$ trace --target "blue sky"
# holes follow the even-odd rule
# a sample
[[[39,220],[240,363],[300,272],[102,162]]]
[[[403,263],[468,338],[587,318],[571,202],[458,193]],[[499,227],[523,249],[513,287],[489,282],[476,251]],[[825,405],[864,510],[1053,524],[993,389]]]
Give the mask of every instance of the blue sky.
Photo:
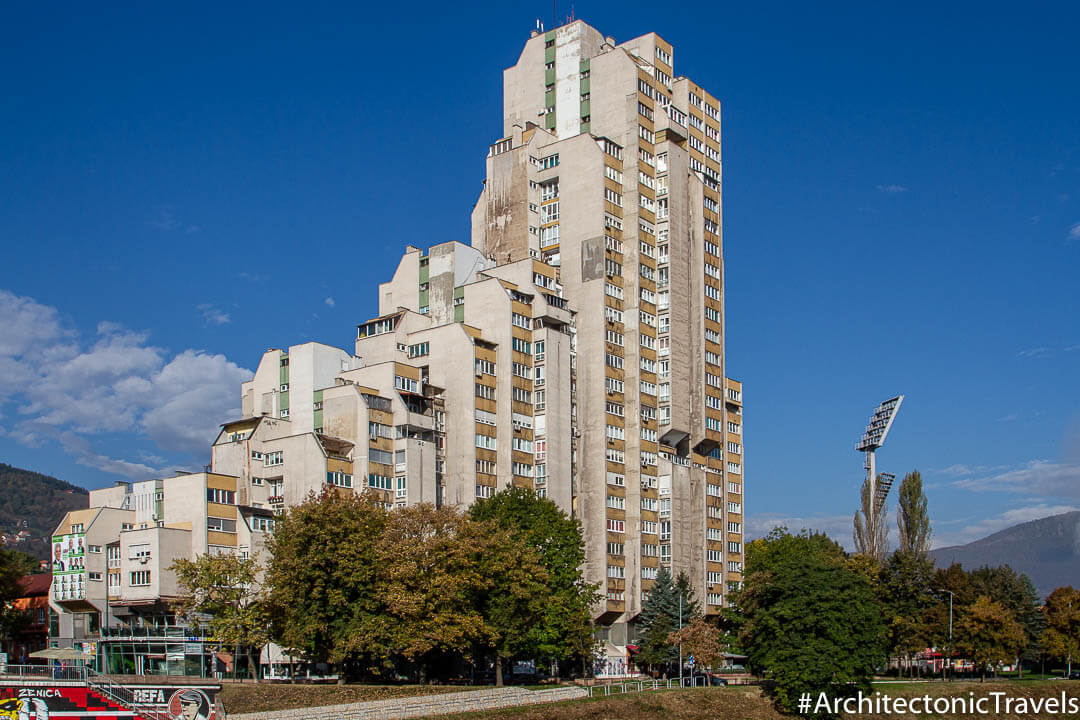
[[[487,146],[500,135],[501,70],[514,62],[538,15],[550,26],[551,6],[417,4],[308,5],[5,5],[0,14],[0,406],[0,459],[90,487],[206,462],[216,424],[237,412],[239,387],[264,350],[314,339],[351,349],[355,324],[376,313],[376,283],[388,278],[403,246],[466,239],[469,214],[480,190]],[[748,526],[755,533],[777,522],[825,529],[848,543],[863,462],[853,447],[874,405],[897,392],[908,396],[879,462],[881,471],[923,471],[938,544],[970,539],[1015,522],[1080,506],[1080,102],[1075,34],[1080,11],[1072,4],[948,3],[718,6],[577,2],[573,13],[620,41],[653,30],[675,45],[675,67],[722,99],[728,370],[745,382]]]

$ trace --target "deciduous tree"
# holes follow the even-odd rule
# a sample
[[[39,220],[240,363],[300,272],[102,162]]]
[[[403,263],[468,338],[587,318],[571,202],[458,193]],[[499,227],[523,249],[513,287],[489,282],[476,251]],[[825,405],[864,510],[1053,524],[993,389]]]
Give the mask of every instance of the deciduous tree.
[[[901,483],[898,494],[897,521],[899,533],[899,550],[923,557],[928,552],[931,535],[931,529],[927,506],[927,498],[923,490],[921,475],[917,469],[905,475]]]
[[[725,641],[724,634],[715,625],[699,615],[681,629],[670,633],[667,640],[668,644],[672,646],[682,646],[685,657],[694,656],[695,664],[702,668],[711,667],[720,664],[724,657],[725,647]]]
[[[255,559],[228,554],[217,555],[203,554],[194,560],[179,559],[169,568],[176,573],[182,597],[174,604],[179,614],[188,618],[191,625],[197,628],[204,627],[226,647],[246,647],[250,671],[257,682],[259,677],[256,653],[269,641],[268,612],[260,579],[261,569]]]
[[[361,661],[369,668],[386,666],[388,659],[367,641],[382,609],[376,590],[376,580],[381,574],[384,555],[376,549],[387,522],[387,513],[368,499],[328,488],[319,497],[313,495],[278,518],[273,535],[267,544],[270,555],[266,578],[272,612],[272,634],[275,641],[287,649],[298,650],[315,662]]]
[[[887,553],[888,537],[888,528],[883,507],[879,508],[875,506],[870,480],[868,477],[863,483],[860,493],[860,509],[856,511],[853,523],[853,536],[856,552],[873,559],[879,564],[883,562]]]
[[[792,535],[779,527],[766,538],[748,544],[744,586],[734,599],[744,619],[739,638],[754,670],[765,674],[768,690],[781,708],[794,713],[799,694],[825,692],[834,697],[869,691],[872,672],[885,659],[885,627],[867,577],[853,568],[840,546],[820,533]]]
[[[1046,597],[1046,628],[1044,643],[1048,653],[1066,661],[1068,674],[1072,673],[1072,661],[1080,657],[1080,591],[1070,586],[1056,588]]]
[[[1025,645],[1026,639],[1023,629],[1011,612],[1000,603],[992,601],[988,596],[979,596],[963,615],[957,625],[956,629],[957,649],[972,658],[981,673],[982,680],[985,680],[986,668],[993,667],[1015,660]]]
[[[519,538],[538,558],[545,574],[534,573],[530,581],[543,583],[535,592],[541,604],[541,617],[529,623],[517,623],[526,634],[516,652],[540,660],[564,661],[575,655],[591,655],[593,641],[590,608],[598,599],[597,586],[585,583],[581,571],[585,556],[580,521],[570,517],[553,502],[528,489],[510,488],[472,504],[468,514],[474,521],[494,523],[498,528]],[[490,609],[491,598],[499,593],[497,579],[495,587],[487,592],[486,603]]]

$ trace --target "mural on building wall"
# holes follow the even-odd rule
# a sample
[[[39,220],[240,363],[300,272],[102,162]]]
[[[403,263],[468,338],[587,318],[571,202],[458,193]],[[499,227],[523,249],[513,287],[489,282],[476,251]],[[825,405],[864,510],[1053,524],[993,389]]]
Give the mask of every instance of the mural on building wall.
[[[85,599],[86,572],[85,567],[85,533],[80,533],[53,536],[52,551],[53,562],[52,567],[53,578],[52,593],[55,600],[68,600]]]
[[[32,687],[0,686],[0,720],[140,720],[135,713],[103,698],[85,687]],[[135,702],[142,706],[165,712],[176,720],[215,720],[214,698],[219,690],[216,686],[138,686],[126,686],[133,691]]]

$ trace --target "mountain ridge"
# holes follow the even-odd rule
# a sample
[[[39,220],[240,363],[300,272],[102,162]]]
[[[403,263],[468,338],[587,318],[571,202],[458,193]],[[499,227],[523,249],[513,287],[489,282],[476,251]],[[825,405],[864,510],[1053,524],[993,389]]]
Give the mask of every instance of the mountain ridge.
[[[1017,524],[966,544],[932,549],[930,555],[939,567],[946,567],[955,562],[970,570],[985,566],[1009,565],[1019,573],[1026,573],[1034,584],[1040,596],[1044,597],[1055,588],[1066,585],[1080,587],[1080,511],[1073,511]]]
[[[88,490],[51,476],[0,462],[0,532],[7,536],[15,536],[12,540],[4,543],[4,548],[20,550],[34,556],[40,560],[48,560],[50,555],[51,534],[68,511],[87,507]],[[20,532],[24,533],[21,539],[16,539]]]

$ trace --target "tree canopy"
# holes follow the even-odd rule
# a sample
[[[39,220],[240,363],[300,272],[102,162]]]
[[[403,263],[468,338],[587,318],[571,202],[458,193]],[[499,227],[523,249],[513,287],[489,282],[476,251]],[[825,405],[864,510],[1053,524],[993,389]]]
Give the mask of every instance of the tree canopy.
[[[752,666],[766,671],[767,688],[781,708],[794,713],[799,694],[827,692],[834,697],[851,695],[861,690],[868,693],[873,670],[886,658],[886,629],[867,576],[852,565],[839,545],[822,534],[792,534],[779,527],[771,535],[748,544],[744,587],[734,598],[744,619],[739,638]]]

